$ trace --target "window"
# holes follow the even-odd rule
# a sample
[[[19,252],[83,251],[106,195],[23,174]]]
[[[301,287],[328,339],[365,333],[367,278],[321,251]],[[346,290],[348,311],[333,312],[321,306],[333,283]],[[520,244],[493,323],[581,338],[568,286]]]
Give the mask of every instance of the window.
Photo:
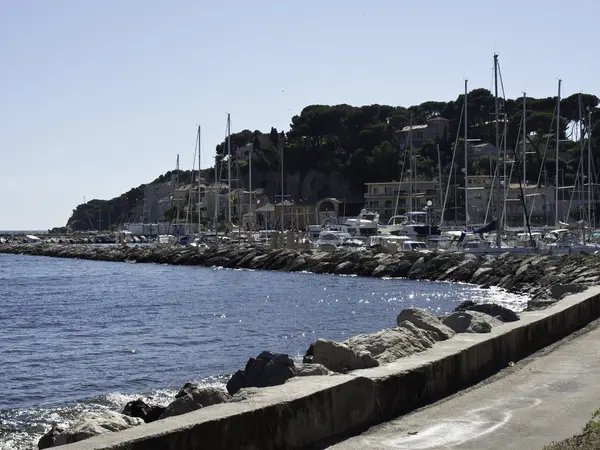
[[[373,195],[378,195],[378,189],[379,188],[375,187],[373,189]]]

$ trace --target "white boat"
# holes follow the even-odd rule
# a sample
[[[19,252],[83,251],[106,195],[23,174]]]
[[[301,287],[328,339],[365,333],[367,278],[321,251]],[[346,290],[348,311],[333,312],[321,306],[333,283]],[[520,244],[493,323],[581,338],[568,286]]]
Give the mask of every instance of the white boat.
[[[368,238],[368,246],[374,249],[376,249],[391,253],[395,253],[403,249],[404,242],[412,242],[409,236],[399,236],[391,234],[381,234],[383,235],[372,236]]]
[[[412,240],[407,240],[402,243],[402,250],[405,251],[429,251],[425,242]]]
[[[379,212],[370,211],[363,209],[359,215],[354,219],[347,219],[344,225],[347,227],[348,233],[354,236],[370,236],[378,234],[379,220]]]
[[[319,238],[320,234],[324,231],[333,231],[346,233],[350,234],[349,231],[349,227],[344,225],[323,223],[323,225],[309,225],[309,229],[308,231],[309,237],[311,241],[316,242]]]
[[[158,244],[165,245],[172,245],[178,242],[178,238],[172,235],[159,235],[157,241]]]
[[[344,246],[344,243],[353,240],[351,235],[345,232],[337,231],[323,230],[320,234],[315,244],[315,248],[322,250],[332,250]]]
[[[426,212],[418,211],[408,212],[403,215],[395,215],[389,220],[387,226],[380,226],[379,230],[380,234],[389,235],[387,234],[408,236],[414,238],[436,235],[440,235],[440,231],[438,226],[427,223],[428,219],[428,215]]]

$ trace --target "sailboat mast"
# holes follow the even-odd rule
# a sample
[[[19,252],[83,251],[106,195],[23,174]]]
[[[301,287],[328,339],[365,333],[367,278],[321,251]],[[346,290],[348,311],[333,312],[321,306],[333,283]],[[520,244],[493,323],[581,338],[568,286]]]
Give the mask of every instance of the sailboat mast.
[[[230,224],[232,219],[231,218],[232,207],[231,200],[231,130],[230,115],[228,112],[227,117],[227,143],[228,165],[228,224]]]
[[[412,118],[412,112],[410,116],[409,127],[409,139],[408,143],[409,159],[409,203],[408,213],[413,211],[413,166],[412,143],[412,129],[413,125]]]
[[[468,99],[468,80],[465,79],[464,107],[465,112],[464,131],[464,168],[465,196],[465,228],[467,228],[469,223],[469,217],[468,194],[468,119],[467,109]]]
[[[592,113],[590,109],[588,112],[588,137],[587,135],[588,143],[588,180],[587,198],[588,208],[588,216],[590,230],[592,227],[592,188],[591,153],[591,147],[592,125]]]
[[[284,198],[285,200],[284,193],[284,163],[283,146],[280,147],[281,170],[281,218],[280,223],[281,221],[281,228],[282,238],[283,240],[284,226],[285,226],[284,221],[284,211],[285,213],[284,206]]]
[[[179,154],[177,154],[176,169],[176,183],[174,187],[174,192],[176,193],[179,188],[179,184],[180,180],[179,175],[179,167],[180,169],[179,160]],[[179,227],[180,209],[180,205],[179,198],[176,198],[176,219],[177,227]],[[179,228],[177,228],[177,235],[179,235]]]
[[[198,129],[198,206],[197,204],[198,210],[198,233],[202,232],[201,231],[201,220],[202,212],[201,207],[202,203],[201,198],[201,127],[199,124]]]
[[[527,190],[526,167],[526,139],[527,135],[526,126],[526,94],[524,91],[523,96],[523,107],[522,118],[523,122],[522,129],[523,127],[522,144],[522,157],[523,175],[524,197],[524,201],[525,207],[527,204],[527,196],[526,198]],[[526,229],[527,219],[526,214],[526,210],[524,207],[523,216],[523,233]]]
[[[218,228],[217,224],[218,220],[218,215],[220,199],[219,192],[218,166],[218,155],[215,155],[215,167],[214,198],[214,224],[215,238],[218,233]]]
[[[579,205],[583,205],[585,180],[586,179],[584,169],[584,155],[585,149],[584,140],[583,115],[581,99],[581,92],[578,95],[579,129],[580,158],[580,159],[578,172],[576,176],[576,181],[579,181],[580,185],[579,194]],[[579,211],[580,215],[580,220],[583,220],[585,224],[584,209],[583,211],[581,207]],[[583,236],[585,236],[585,228],[584,230]],[[581,170],[581,174],[580,176],[579,170]]]
[[[440,225],[443,220],[444,195],[443,190],[442,172],[441,159],[440,148],[438,143],[436,146],[438,162],[438,175],[439,179],[440,201],[440,205],[439,207],[442,212],[440,220]]]
[[[254,222],[253,218],[252,205],[253,200],[252,195],[252,167],[253,151],[254,143],[250,149],[249,158],[249,225],[250,231],[252,231]],[[250,240],[252,240],[252,236],[250,233]]]
[[[499,121],[498,85],[498,55],[494,53],[494,76],[495,98],[495,143],[498,154],[496,169],[497,170],[496,189],[497,206],[496,211],[496,244],[499,249],[501,246],[501,199],[500,166],[500,157],[501,153],[500,146]]]
[[[503,117],[503,177],[504,183],[503,188],[502,219],[503,227],[506,227],[507,223],[506,204],[510,188],[510,179],[507,179],[507,116],[505,111]]]
[[[236,190],[237,208],[238,230],[238,236],[241,240],[242,221],[242,217],[243,218],[241,205],[240,184],[240,172],[239,167],[238,150],[236,146]]]
[[[561,84],[562,80],[558,79],[558,84],[557,109],[556,141],[555,169],[555,229],[559,229],[559,215],[558,211],[559,203],[559,157],[560,135],[560,112],[561,90]]]

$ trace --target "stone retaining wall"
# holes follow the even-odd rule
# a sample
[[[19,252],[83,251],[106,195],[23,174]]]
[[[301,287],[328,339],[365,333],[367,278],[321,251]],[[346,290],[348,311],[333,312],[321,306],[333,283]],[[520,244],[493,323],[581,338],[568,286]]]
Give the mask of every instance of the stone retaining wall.
[[[162,449],[195,450],[203,448],[218,449],[297,449],[322,446],[327,442],[350,435],[418,408],[480,381],[503,368],[583,327],[600,316],[600,288],[594,287],[583,293],[573,295],[544,310],[522,313],[520,321],[508,323],[495,327],[487,334],[461,334],[449,340],[439,343],[431,349],[376,368],[355,371],[349,374],[292,379],[284,385],[257,390],[246,400],[207,407],[191,413],[132,428],[118,433],[108,433],[62,447],[66,450],[133,450]]]

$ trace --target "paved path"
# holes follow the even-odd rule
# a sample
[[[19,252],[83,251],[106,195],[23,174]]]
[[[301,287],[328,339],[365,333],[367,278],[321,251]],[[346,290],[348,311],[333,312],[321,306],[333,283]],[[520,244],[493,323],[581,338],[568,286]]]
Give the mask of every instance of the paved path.
[[[583,330],[515,365],[483,383],[447,399],[398,419],[373,428],[362,434],[329,447],[336,450],[363,449],[427,450],[440,449],[482,450],[493,449],[539,449],[553,441],[563,439],[579,432],[595,410],[600,407],[600,322],[596,321]]]

